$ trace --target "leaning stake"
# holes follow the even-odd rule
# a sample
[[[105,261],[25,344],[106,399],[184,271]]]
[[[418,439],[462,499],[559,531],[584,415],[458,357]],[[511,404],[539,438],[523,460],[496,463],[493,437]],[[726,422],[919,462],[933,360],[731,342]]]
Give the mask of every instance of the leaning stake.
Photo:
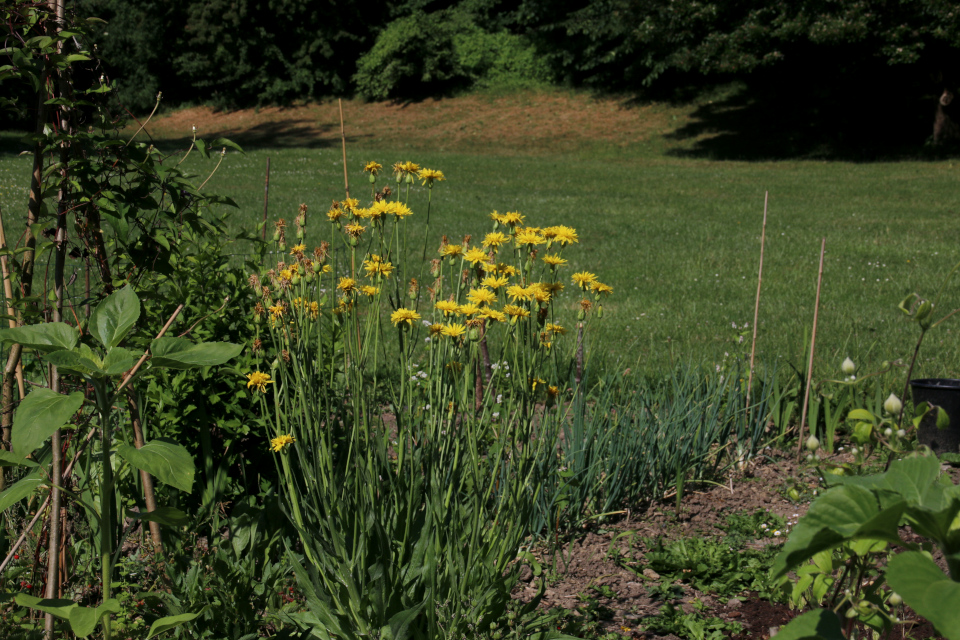
[[[802,411],[801,419],[798,432],[798,461],[802,453],[804,444],[803,437],[803,430],[807,415],[809,402],[810,390],[812,386],[812,374],[818,318],[818,314],[820,298],[823,269],[825,246],[825,238],[823,238],[821,247],[816,297],[814,315],[807,374],[806,386]]]
[[[748,378],[747,393],[747,408],[749,413],[751,402],[751,397],[752,381],[754,373],[755,356],[760,299],[762,280],[762,274],[764,255],[765,233],[767,218],[769,191],[765,192],[763,220],[761,238],[760,265],[759,263],[758,282],[755,305],[755,311],[752,332],[752,343]]]
[[[346,153],[346,146],[344,124],[342,108],[342,100],[338,98],[342,147],[342,151],[344,174],[346,198],[350,199]]]

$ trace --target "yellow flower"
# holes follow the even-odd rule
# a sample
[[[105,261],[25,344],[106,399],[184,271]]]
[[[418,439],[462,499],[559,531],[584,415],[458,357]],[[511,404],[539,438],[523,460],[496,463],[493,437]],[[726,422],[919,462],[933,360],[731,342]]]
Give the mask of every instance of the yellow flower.
[[[491,232],[486,235],[482,243],[484,247],[499,247],[508,242],[509,238],[506,234],[499,232]]]
[[[447,244],[447,245],[442,246],[439,252],[442,256],[447,257],[455,257],[463,254],[462,246],[460,245]]]
[[[295,438],[288,434],[287,434],[271,439],[270,443],[272,451],[277,452],[283,451],[286,447],[295,442]]]
[[[377,202],[376,202],[369,208],[365,210],[366,213],[365,217],[372,219],[379,220],[390,213],[390,204],[382,200]]]
[[[542,283],[532,283],[526,290],[529,299],[535,300],[541,303],[545,303],[549,302],[551,295],[549,287]]]
[[[530,317],[530,312],[524,308],[513,305],[506,305],[503,309],[504,313],[510,316],[514,319],[521,318],[526,318]]]
[[[418,172],[418,177],[423,181],[421,185],[427,185],[431,187],[435,181],[444,181],[445,177],[441,171],[424,168]]]
[[[466,329],[464,325],[451,323],[442,327],[441,334],[444,336],[454,338],[461,338],[465,333]]]
[[[556,282],[552,283],[548,283],[544,284],[544,285],[552,295],[563,291],[565,287],[562,283]]]
[[[488,275],[482,280],[481,284],[492,289],[497,289],[505,285],[509,282],[509,278],[506,275],[502,276]]]
[[[563,225],[547,227],[542,231],[545,238],[558,242],[565,246],[572,243],[579,242],[576,229]]]
[[[282,269],[279,275],[281,280],[286,280],[288,281],[292,279],[293,273],[292,269]]]
[[[612,294],[613,288],[608,285],[602,283],[598,281],[593,281],[590,286],[591,290],[598,294]]]
[[[492,308],[488,307],[483,307],[480,312],[481,317],[497,322],[502,322],[506,321],[506,315],[502,312]]]
[[[329,264],[324,264],[320,271],[323,273],[331,273],[332,271],[332,266]]]
[[[418,164],[409,161],[407,162],[398,162],[393,165],[393,171],[395,175],[399,177],[406,173],[409,174],[418,172],[420,168]]]
[[[554,334],[555,335],[566,335],[566,330],[563,326],[556,324],[550,323],[546,323],[545,330]]]
[[[514,301],[521,300],[526,300],[530,298],[530,293],[527,288],[514,284],[507,288],[506,294]]]
[[[467,299],[474,304],[479,305],[490,304],[496,300],[496,295],[492,290],[480,288],[482,289],[471,289],[467,295]]]
[[[367,228],[357,223],[349,223],[344,228],[347,234],[355,238],[359,238]]]
[[[356,289],[356,282],[353,278],[345,277],[341,277],[339,282],[336,288],[340,290],[346,294],[350,293]]]
[[[344,212],[338,205],[334,205],[326,214],[330,222],[335,222],[339,220],[342,216]]]
[[[435,303],[435,308],[443,313],[444,316],[448,316],[451,314],[458,312],[459,306],[455,301],[449,300],[442,300]]]
[[[515,237],[516,244],[517,246],[526,245],[530,246],[544,244],[546,241],[541,235],[530,229],[525,228],[518,231]]]
[[[398,201],[389,202],[388,209],[390,214],[391,213],[398,219],[402,219],[414,213],[404,204]]]
[[[513,227],[523,222],[524,218],[519,212],[507,212],[509,213],[500,214],[499,217],[494,219],[503,224]]]
[[[529,379],[531,386],[531,390],[535,392],[538,386],[546,385],[546,381],[541,378],[533,377]]]
[[[266,392],[266,385],[272,383],[272,381],[269,374],[264,373],[257,371],[247,374],[248,381],[246,385],[248,389],[253,388],[261,392]]]
[[[517,271],[516,268],[505,263],[496,263],[498,264],[485,265],[484,270],[488,273],[499,273],[508,276],[516,275]]]
[[[475,304],[470,303],[468,304],[460,305],[457,312],[465,316],[471,316],[477,314],[479,311],[479,307]]]
[[[279,318],[283,316],[285,312],[285,307],[282,302],[278,302],[278,303],[274,305],[269,307],[269,312],[273,318]]]
[[[386,277],[390,275],[394,268],[391,262],[384,262],[380,256],[373,254],[372,253],[370,259],[363,262],[363,265],[366,271],[366,276],[371,277],[377,275]]]
[[[378,294],[380,290],[379,287],[374,287],[369,285],[365,285],[360,287],[359,291],[363,294],[372,297]]]
[[[560,266],[567,264],[567,260],[563,258],[556,254],[552,255],[548,254],[542,258],[543,262],[553,267]]]
[[[400,308],[391,315],[391,320],[396,327],[402,322],[406,322],[408,326],[412,326],[413,321],[421,319],[421,316],[416,312],[412,310],[404,308]]]
[[[348,198],[340,203],[340,207],[345,210],[349,211],[354,209],[359,206],[359,200],[355,198]]]
[[[443,330],[445,325],[441,323],[435,323],[430,325],[428,329],[430,335],[435,336],[441,334]]]
[[[309,314],[312,319],[316,319],[319,315],[319,304],[315,301],[311,301],[306,307]]]
[[[382,168],[382,165],[376,162],[372,161],[371,162],[367,162],[364,168],[364,172],[371,173],[373,175],[377,175]]]
[[[474,248],[467,251],[464,255],[464,260],[471,263],[471,265],[475,265],[479,262],[486,261],[487,259],[487,254],[482,250],[478,248]]]
[[[596,281],[597,278],[595,274],[586,271],[573,274],[572,281],[585,290],[591,284]]]
[[[298,244],[291,248],[290,255],[294,256],[303,253],[306,249],[306,244]]]

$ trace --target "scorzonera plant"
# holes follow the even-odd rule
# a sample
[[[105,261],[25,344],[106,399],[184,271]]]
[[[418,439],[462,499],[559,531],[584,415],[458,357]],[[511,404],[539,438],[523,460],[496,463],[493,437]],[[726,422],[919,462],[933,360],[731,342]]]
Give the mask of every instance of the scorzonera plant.
[[[536,462],[556,454],[557,437],[568,411],[586,325],[602,316],[602,299],[613,291],[586,271],[563,277],[567,253],[579,240],[575,230],[567,226],[531,227],[520,213],[491,214],[492,228],[480,242],[441,240],[436,257],[410,260],[407,248],[411,185],[418,179],[429,195],[444,174],[406,162],[393,166],[401,201],[390,188],[375,190],[380,164],[369,163],[373,197],[368,208],[351,198],[335,204],[326,215],[332,238],[310,252],[302,242],[309,219],[303,205],[292,223],[298,243],[287,250],[285,221],[277,221],[274,241],[287,255],[283,261],[249,278],[260,300],[254,310],[260,329],[253,346],[263,365],[248,374],[248,386],[260,390],[260,409],[276,459],[285,507],[299,534],[303,554],[290,550],[311,611],[300,619],[320,637],[507,637],[549,634],[535,610],[538,598],[518,611],[508,611],[539,493],[550,467]],[[568,286],[583,293],[564,315],[557,297]]]

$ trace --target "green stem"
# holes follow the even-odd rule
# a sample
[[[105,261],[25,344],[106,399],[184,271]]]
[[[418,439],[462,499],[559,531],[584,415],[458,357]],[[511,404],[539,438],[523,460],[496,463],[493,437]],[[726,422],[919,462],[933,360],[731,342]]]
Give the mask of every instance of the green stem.
[[[111,598],[112,591],[111,587],[113,558],[113,533],[115,516],[113,507],[115,484],[110,456],[112,435],[111,430],[111,399],[108,395],[104,382],[95,379],[93,382],[101,428],[101,452],[103,468],[102,472],[100,496],[101,500],[101,529],[100,543],[102,594],[103,603]],[[109,613],[101,619],[104,640],[111,640],[111,617]]]

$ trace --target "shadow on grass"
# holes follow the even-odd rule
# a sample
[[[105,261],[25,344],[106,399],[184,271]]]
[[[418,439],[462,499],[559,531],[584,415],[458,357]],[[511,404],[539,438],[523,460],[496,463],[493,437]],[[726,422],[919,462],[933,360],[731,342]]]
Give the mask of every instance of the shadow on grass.
[[[203,138],[209,142],[217,138],[228,138],[246,150],[270,148],[293,148],[316,149],[339,147],[341,143],[340,132],[337,127],[330,125],[323,125],[308,119],[263,122],[240,131],[229,129],[223,129],[205,132]],[[155,142],[158,148],[167,151],[174,149],[186,149],[192,140],[188,137],[178,138],[158,138]],[[347,145],[366,139],[369,135],[347,135]]]

